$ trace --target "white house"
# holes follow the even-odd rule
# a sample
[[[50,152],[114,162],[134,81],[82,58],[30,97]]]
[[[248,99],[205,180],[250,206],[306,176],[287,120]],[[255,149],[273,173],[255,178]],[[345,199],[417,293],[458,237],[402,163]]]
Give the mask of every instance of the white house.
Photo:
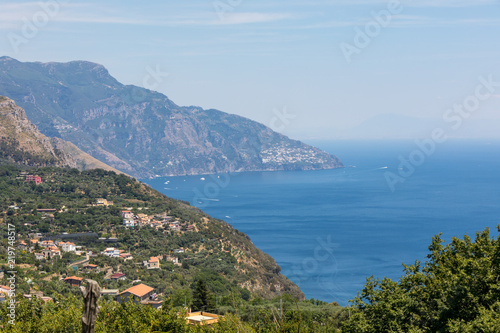
[[[74,243],[68,242],[62,242],[58,244],[61,247],[62,251],[67,252],[75,252],[76,250],[76,245]]]
[[[123,221],[123,225],[127,227],[134,227],[135,225],[135,224],[134,220],[130,219],[124,219]]]
[[[119,251],[118,249],[112,248],[106,248],[105,251],[101,252],[101,254],[111,257],[119,257],[120,252]]]
[[[132,211],[126,210],[124,211],[122,211],[121,214],[122,218],[127,219],[133,219],[134,215]]]

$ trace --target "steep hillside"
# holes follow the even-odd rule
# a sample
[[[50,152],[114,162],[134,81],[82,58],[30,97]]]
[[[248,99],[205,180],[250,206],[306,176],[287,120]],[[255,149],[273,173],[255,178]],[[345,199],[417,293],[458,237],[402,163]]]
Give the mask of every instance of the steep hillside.
[[[64,63],[25,63],[3,56],[0,60],[0,93],[15,99],[26,111],[29,117],[45,135],[64,138],[94,157],[118,169],[138,177],[215,173],[220,172],[329,169],[343,166],[338,158],[318,149],[275,132],[263,125],[249,119],[215,110],[205,110],[199,107],[180,107],[162,94],[134,86],[123,85],[114,79],[103,66],[94,63],[79,61]]]
[[[36,261],[33,249],[16,258],[18,263],[38,265],[42,263],[44,272],[34,276],[34,286],[47,293],[64,287],[63,281],[53,285],[42,279],[51,274],[75,275],[93,278],[106,288],[115,289],[125,289],[132,286],[134,280],[139,280],[155,288],[158,293],[173,297],[190,286],[197,279],[203,279],[213,293],[221,297],[241,297],[248,300],[250,296],[270,298],[286,293],[303,300],[304,295],[297,286],[280,273],[280,268],[273,258],[259,250],[246,235],[225,222],[213,218],[184,202],[172,199],[127,176],[99,169],[80,172],[74,169],[42,168],[30,170],[41,177],[42,183],[38,185],[26,182],[19,176],[22,171],[10,166],[0,167],[0,231],[9,223],[15,226],[18,237],[30,245],[30,235],[42,233],[43,237],[54,240],[70,239],[77,245],[98,255],[90,259],[92,264],[126,274],[128,279],[118,282],[106,280],[104,271],[96,275],[80,267],[76,273],[67,263],[79,260],[73,256],[63,257],[59,263],[50,260]],[[111,246],[131,254],[134,259],[126,260],[99,255],[104,249]],[[134,227],[125,227],[121,215],[122,209],[133,212],[137,223]],[[161,257],[161,269],[148,269],[142,264],[152,256]],[[113,202],[106,206],[96,204],[100,197]],[[39,209],[56,209],[54,214],[43,213]],[[173,263],[167,256],[175,256],[180,263]],[[80,237],[81,233],[95,233],[95,237],[88,236]],[[103,239],[113,236],[114,241]],[[6,253],[4,248],[0,254]]]
[[[80,170],[99,168],[110,170],[116,170],[99,161],[77,148],[74,144],[65,141],[59,138],[49,138],[38,131],[37,127],[30,122],[23,109],[16,105],[14,101],[4,96],[0,96],[0,161],[4,163],[11,163],[32,166],[67,166],[77,168]]]

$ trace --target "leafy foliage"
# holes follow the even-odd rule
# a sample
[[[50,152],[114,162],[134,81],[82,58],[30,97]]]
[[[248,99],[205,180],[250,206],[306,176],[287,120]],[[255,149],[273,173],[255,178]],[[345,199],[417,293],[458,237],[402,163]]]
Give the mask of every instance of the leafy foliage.
[[[184,317],[185,309],[171,306],[169,302],[164,303],[160,311],[151,307],[131,302],[122,304],[113,301],[109,302],[101,298],[99,305],[100,309],[95,328],[96,333],[134,332],[172,332],[185,333],[208,332],[303,332],[307,333],[328,332],[339,332],[334,312],[325,310],[325,307],[314,308],[319,306],[306,302],[300,302],[300,310],[298,305],[293,309],[294,304],[299,304],[291,298],[285,299],[282,304],[285,308],[282,315],[275,306],[277,299],[272,303],[268,303],[263,307],[257,307],[244,310],[245,321],[238,315],[229,312],[219,319],[218,323],[208,326],[188,325]],[[3,332],[16,333],[34,333],[81,332],[81,319],[83,307],[83,302],[80,295],[61,298],[56,302],[45,303],[38,299],[29,300],[21,298],[16,305],[15,314],[15,325],[9,324],[7,302],[0,303],[0,324]]]
[[[194,311],[205,311],[208,309],[216,308],[213,301],[213,295],[210,294],[206,285],[202,279],[197,279],[193,285],[193,301],[192,306]]]
[[[500,316],[498,311],[500,306],[500,238],[490,238],[489,228],[482,232],[478,232],[474,242],[467,235],[463,239],[453,238],[451,242],[444,247],[440,235],[434,237],[429,248],[430,252],[427,261],[423,264],[418,261],[409,266],[404,266],[405,275],[397,281],[369,278],[363,290],[353,301],[352,315],[344,325],[343,331],[360,333],[365,332],[499,332]]]

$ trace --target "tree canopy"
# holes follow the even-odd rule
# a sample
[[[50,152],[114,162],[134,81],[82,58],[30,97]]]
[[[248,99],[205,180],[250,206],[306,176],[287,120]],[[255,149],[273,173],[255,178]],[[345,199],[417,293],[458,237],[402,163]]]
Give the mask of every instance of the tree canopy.
[[[434,237],[429,248],[430,252],[425,263],[417,261],[412,265],[404,265],[404,276],[397,281],[386,278],[382,279],[368,278],[365,287],[352,302],[352,314],[343,326],[343,332],[456,332],[500,332],[500,239],[490,237],[489,228],[477,233],[474,242],[468,235],[462,239],[454,238],[445,246],[440,234]]]

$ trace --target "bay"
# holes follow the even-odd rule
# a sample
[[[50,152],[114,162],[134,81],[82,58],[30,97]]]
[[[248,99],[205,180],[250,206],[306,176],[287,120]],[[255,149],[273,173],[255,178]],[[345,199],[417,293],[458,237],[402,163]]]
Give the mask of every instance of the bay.
[[[282,268],[282,273],[298,285],[307,297],[346,305],[361,290],[368,276],[397,278],[402,275],[402,263],[410,264],[417,260],[424,261],[433,235],[443,232],[443,239],[449,241],[453,237],[474,236],[475,232],[490,227],[492,235],[497,236],[496,226],[500,224],[500,141],[455,140],[427,148],[427,154],[413,141],[360,141],[310,142],[341,158],[347,168],[315,171],[258,172],[212,175],[157,178],[143,181],[168,196],[187,201],[215,217],[227,221],[239,230],[249,235],[256,246],[273,257]],[[401,160],[411,158],[415,165],[402,164]]]

